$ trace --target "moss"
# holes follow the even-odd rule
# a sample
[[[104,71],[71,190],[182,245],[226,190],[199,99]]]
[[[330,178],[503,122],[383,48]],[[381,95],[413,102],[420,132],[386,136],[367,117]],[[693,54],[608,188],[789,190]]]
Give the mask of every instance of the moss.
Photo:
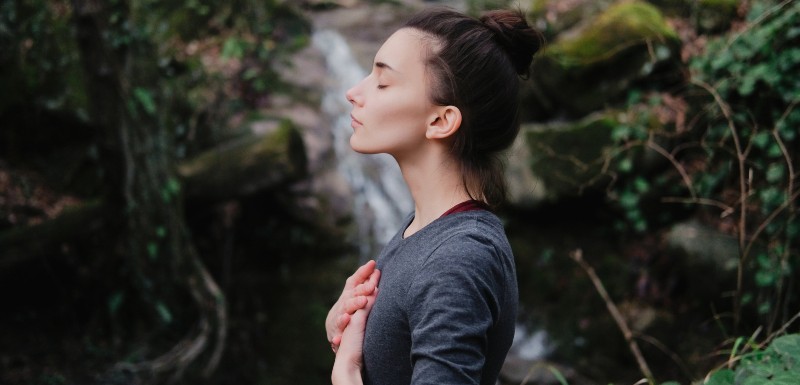
[[[591,186],[600,172],[603,157],[607,147],[612,145],[611,132],[617,123],[611,112],[606,114],[592,115],[576,123],[527,126],[525,133],[531,155],[531,169],[535,175],[543,180],[549,198],[553,198],[563,195],[577,195],[581,189]]]
[[[586,64],[607,58],[629,47],[653,40],[659,41],[678,40],[676,32],[665,21],[660,11],[652,5],[636,1],[619,3],[611,7],[597,18],[578,36],[572,39],[557,42],[550,47],[548,55],[565,65],[575,65]]]
[[[307,168],[305,149],[300,134],[292,122],[285,120],[278,123],[272,131],[259,137],[246,136],[216,147],[182,163],[178,168],[180,176],[184,178],[190,195],[218,198],[250,194],[254,192],[275,187],[297,179],[305,175]]]

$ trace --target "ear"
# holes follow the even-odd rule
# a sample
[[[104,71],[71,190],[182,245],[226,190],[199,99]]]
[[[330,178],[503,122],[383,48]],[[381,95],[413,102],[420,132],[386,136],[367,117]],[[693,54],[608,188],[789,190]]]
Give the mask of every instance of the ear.
[[[431,139],[443,139],[451,136],[457,132],[461,125],[462,117],[460,110],[454,106],[438,106],[429,119],[428,125],[426,131],[426,138]]]

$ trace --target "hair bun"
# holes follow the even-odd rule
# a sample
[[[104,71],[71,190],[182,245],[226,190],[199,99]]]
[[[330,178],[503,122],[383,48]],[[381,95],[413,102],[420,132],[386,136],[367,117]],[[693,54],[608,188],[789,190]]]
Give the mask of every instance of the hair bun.
[[[496,41],[508,54],[514,66],[517,73],[521,76],[527,76],[534,56],[541,48],[544,44],[544,37],[540,32],[529,25],[521,12],[508,10],[496,10],[487,12],[479,19],[487,28],[493,32]]]

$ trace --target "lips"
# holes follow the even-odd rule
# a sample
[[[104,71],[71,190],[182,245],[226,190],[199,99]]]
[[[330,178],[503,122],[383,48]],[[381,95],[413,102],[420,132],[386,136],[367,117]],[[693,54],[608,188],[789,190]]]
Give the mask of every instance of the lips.
[[[364,125],[351,114],[350,116],[351,118],[351,127],[356,128],[356,126],[360,126]]]

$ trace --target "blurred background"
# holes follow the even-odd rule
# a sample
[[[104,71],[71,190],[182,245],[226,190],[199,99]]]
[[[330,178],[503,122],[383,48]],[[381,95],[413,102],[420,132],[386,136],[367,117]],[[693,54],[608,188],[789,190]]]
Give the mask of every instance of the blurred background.
[[[729,384],[760,372],[761,383],[800,376],[799,292],[800,228],[797,203],[800,186],[800,2],[769,0],[469,0],[463,1],[367,0],[4,0],[0,11],[0,384],[326,384],[333,360],[325,335],[323,321],[347,277],[360,263],[374,256],[413,206],[394,163],[385,157],[356,155],[349,148],[349,107],[343,91],[366,75],[377,48],[408,16],[425,7],[445,5],[475,15],[498,6],[520,8],[548,40],[521,92],[523,130],[507,158],[511,202],[499,211],[516,256],[522,306],[515,341],[501,375],[502,384],[664,384]]]

